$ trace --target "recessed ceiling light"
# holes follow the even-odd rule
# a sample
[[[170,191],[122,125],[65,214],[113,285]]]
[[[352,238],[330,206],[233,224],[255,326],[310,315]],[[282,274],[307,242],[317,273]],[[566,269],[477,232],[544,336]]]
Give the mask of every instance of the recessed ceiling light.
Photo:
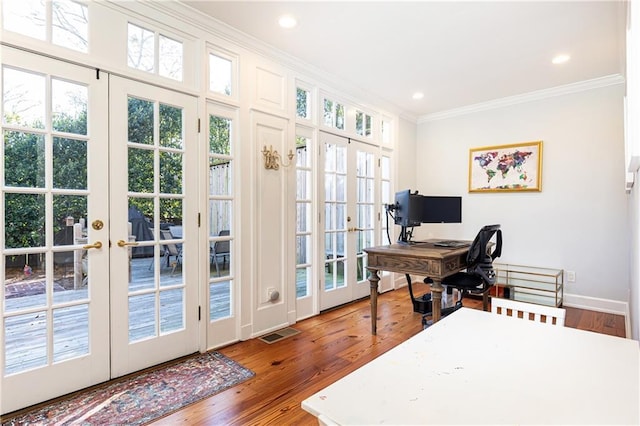
[[[280,17],[278,21],[279,25],[283,28],[292,28],[296,26],[297,25],[297,21],[295,17],[291,15],[284,15]]]
[[[562,64],[567,62],[570,60],[570,56],[566,54],[559,54],[552,59],[552,63],[555,64]]]
[[[420,92],[415,92],[412,96],[413,99],[415,100],[419,100],[424,98],[424,93]]]

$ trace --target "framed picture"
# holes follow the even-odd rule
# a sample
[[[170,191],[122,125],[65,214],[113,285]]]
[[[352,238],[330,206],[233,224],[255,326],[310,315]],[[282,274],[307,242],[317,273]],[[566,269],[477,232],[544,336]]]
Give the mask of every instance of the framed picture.
[[[469,152],[469,192],[502,192],[525,191],[541,191],[542,151],[542,141],[535,141],[507,145],[472,148]]]

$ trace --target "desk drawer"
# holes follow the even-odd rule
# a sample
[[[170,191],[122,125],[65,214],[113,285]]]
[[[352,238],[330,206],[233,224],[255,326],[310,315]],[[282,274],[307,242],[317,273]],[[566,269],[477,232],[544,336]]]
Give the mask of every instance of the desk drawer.
[[[460,270],[464,265],[464,261],[463,257],[457,256],[451,258],[439,259],[431,259],[402,257],[391,255],[370,254],[368,260],[368,267],[375,269],[403,273],[410,273],[427,276],[438,279],[452,274]]]

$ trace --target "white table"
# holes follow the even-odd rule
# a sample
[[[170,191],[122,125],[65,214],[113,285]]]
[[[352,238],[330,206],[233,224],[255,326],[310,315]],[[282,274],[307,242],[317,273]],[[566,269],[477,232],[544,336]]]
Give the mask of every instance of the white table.
[[[487,424],[640,424],[640,349],[637,341],[564,327],[547,325],[470,309],[463,308],[449,316],[302,402],[302,408],[330,424],[348,425]]]

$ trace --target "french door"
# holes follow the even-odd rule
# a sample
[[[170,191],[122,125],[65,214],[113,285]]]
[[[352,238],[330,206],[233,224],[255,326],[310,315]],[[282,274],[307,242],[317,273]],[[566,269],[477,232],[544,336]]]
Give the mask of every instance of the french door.
[[[0,288],[2,307],[0,318],[0,413],[6,413],[198,350],[197,250],[196,98],[6,47],[2,48],[2,105],[3,157],[0,262],[3,284]]]
[[[111,266],[111,376],[115,377],[198,351],[198,262],[197,167],[197,101],[195,97],[113,76],[110,80],[110,235],[112,255]]]
[[[325,192],[322,201],[324,207],[322,217],[324,237],[320,251],[323,255],[324,271],[321,275],[320,309],[325,310],[369,295],[370,289],[367,277],[365,248],[373,245],[377,227],[377,208],[376,199],[378,180],[376,149],[364,143],[326,133],[320,132],[321,154],[320,164],[324,165],[322,177]]]
[[[4,172],[2,176],[2,254],[0,258],[3,282],[0,292],[2,307],[0,334],[1,401],[0,412],[4,413],[110,379],[109,316],[109,295],[108,162],[108,78],[104,73],[98,79],[94,70],[2,47],[2,116]]]

